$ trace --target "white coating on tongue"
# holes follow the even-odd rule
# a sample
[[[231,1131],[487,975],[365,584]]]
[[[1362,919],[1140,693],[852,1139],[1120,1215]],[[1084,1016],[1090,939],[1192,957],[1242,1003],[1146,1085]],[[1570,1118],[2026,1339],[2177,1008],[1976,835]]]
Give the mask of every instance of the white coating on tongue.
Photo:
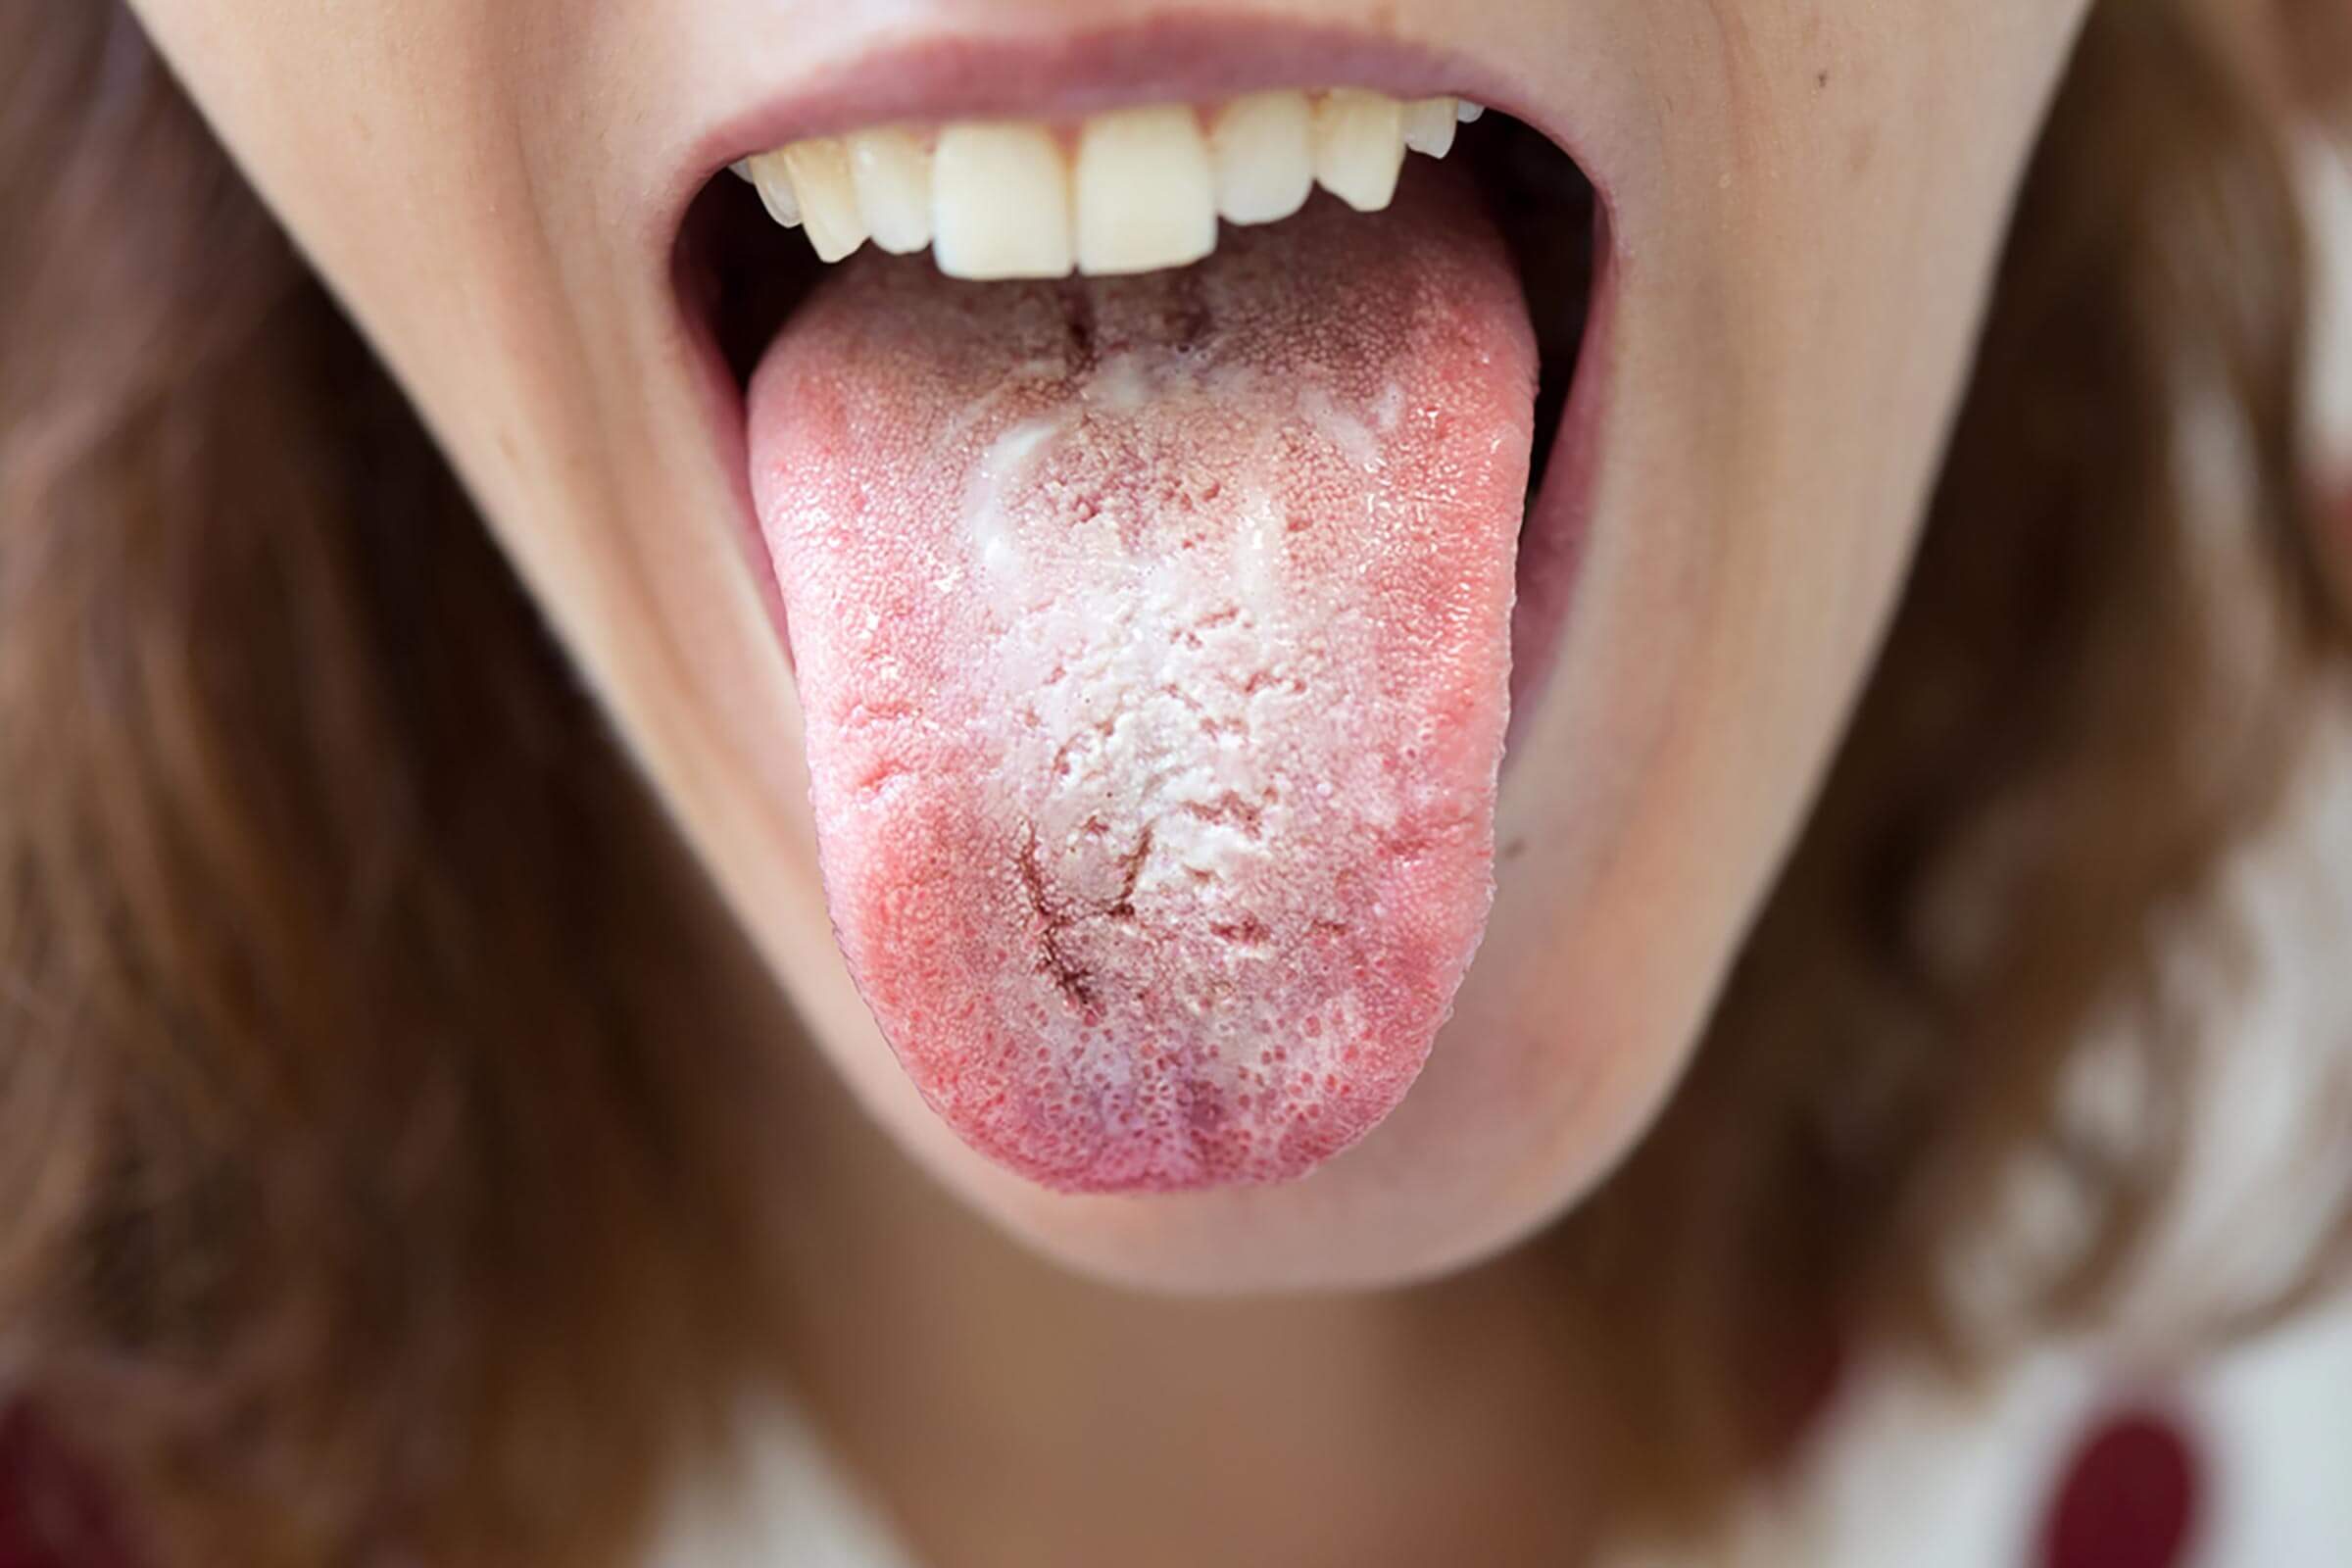
[[[1493,799],[1504,726],[1514,553],[1531,443],[1534,347],[1506,258],[1481,216],[1450,188],[1423,179],[1378,220],[1320,203],[1279,229],[1229,231],[1211,263],[1143,279],[1030,285],[957,285],[917,260],[861,259],[799,312],[755,379],[751,421],[756,498],[784,597],[801,693],[827,894],[846,959],[892,1045],[931,1105],[982,1152],[1052,1186],[1152,1191],[1296,1176],[1365,1133],[1409,1088],[1475,948],[1491,895]]]

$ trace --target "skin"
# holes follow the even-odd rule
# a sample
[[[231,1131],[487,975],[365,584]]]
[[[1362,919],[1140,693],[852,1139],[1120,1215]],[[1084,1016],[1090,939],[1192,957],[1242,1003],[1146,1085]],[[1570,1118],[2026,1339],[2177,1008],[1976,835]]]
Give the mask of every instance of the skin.
[[[1680,1071],[1741,935],[1803,813],[1893,603],[1980,316],[2007,207],[2085,0],[1266,0],[1251,11],[1453,52],[1525,117],[1563,126],[1613,204],[1621,281],[1613,386],[1600,429],[1591,547],[1549,688],[1518,720],[1497,841],[1513,847],[1483,950],[1419,1087],[1381,1130],[1302,1184],[1165,1199],[1051,1195],[970,1153],[921,1106],[855,993],[829,936],[808,810],[796,694],[742,540],[742,480],[713,432],[666,270],[682,199],[735,147],[723,135],[832,65],[923,36],[1030,37],[1172,14],[1166,0],[842,3],[379,0],[322,8],[287,0],[142,0],[141,13],[229,146],[359,318],[466,475],[492,526],[761,952],[809,1037],[906,1150],[978,1209],[1067,1263],[1128,1281],[1186,1291],[1373,1286],[1437,1275],[1502,1249],[1587,1191],[1641,1133]]]
[[[957,1542],[960,1561],[1139,1560],[1111,1532],[1149,1520],[1169,1556],[1202,1518],[1240,1521],[1319,1560],[1412,1561],[1416,1527],[1460,1545],[1467,1528],[1444,1500],[1483,1485],[1496,1549],[1566,1531],[1544,1400],[1533,1294],[1493,1268],[1429,1294],[1379,1293],[1494,1256],[1587,1192],[1642,1134],[1687,1060],[1726,968],[1810,801],[1895,600],[1983,309],[2010,200],[2087,0],[1263,0],[1244,9],[1454,53],[1492,100],[1564,130],[1611,202],[1621,290],[1584,570],[1550,685],[1516,724],[1497,840],[1512,847],[1484,948],[1421,1083],[1386,1125],[1307,1181],[1161,1199],[1054,1196],[973,1155],[922,1107],[851,986],[831,938],[814,858],[796,694],[742,533],[744,501],[681,324],[667,264],[684,198],[739,147],[724,136],[828,67],[927,35],[1028,37],[1171,15],[1164,0],[140,0],[139,10],[221,135],[400,376],[766,963],[799,1027],[777,1029],[808,1093],[780,1112],[813,1200],[794,1204],[786,1241],[820,1282],[804,1335],[811,1401],[919,1539]],[[1104,1484],[1102,1454],[1070,1416],[1108,1380],[1129,1393],[1129,1472],[1205,1477],[1167,1516]],[[1096,1277],[1176,1293],[1363,1292],[1209,1311],[1116,1294],[1039,1262],[1039,1253]],[[1017,1521],[998,1489],[936,1458],[988,1452],[1024,1479]],[[1454,1416],[1410,1371],[1446,1346],[1448,1386],[1483,1414]],[[1367,1434],[1451,1434],[1405,1456]],[[1379,1506],[1306,1508],[1341,1488]]]

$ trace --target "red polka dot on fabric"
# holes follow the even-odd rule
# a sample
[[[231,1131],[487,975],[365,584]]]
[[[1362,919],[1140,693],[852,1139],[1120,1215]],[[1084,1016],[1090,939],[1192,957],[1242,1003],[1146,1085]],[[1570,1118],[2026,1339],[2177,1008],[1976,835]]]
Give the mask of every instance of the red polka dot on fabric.
[[[131,1561],[94,1478],[67,1457],[25,1409],[0,1407],[0,1568],[129,1568]]]
[[[2198,1520],[2202,1476],[2196,1451],[2180,1426],[2167,1415],[2148,1409],[2131,1409],[2108,1416],[2087,1433],[2069,1461],[2045,1518],[2035,1568],[2183,1568]]]

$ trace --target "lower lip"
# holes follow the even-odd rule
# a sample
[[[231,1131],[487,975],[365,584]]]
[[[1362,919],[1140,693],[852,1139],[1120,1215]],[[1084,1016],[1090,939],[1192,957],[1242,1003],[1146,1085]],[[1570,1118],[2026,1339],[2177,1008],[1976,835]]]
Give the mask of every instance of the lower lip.
[[[1523,524],[1517,572],[1518,599],[1512,625],[1511,741],[1517,738],[1549,682],[1590,533],[1601,459],[1601,434],[1614,381],[1614,337],[1620,292],[1619,262],[1612,247],[1606,207],[1596,210],[1591,298],[1572,374],[1568,406],[1554,434],[1549,466]],[[1515,749],[1506,741],[1504,767],[1509,768]]]

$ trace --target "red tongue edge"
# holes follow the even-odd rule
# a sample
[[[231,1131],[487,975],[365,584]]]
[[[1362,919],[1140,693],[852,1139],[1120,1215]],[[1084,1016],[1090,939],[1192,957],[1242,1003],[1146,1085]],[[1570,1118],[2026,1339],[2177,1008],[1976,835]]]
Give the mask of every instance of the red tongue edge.
[[[1515,558],[1530,458],[1537,357],[1526,307],[1501,241],[1460,183],[1422,167],[1387,215],[1357,216],[1325,197],[1276,228],[1228,229],[1210,262],[1140,279],[975,285],[941,278],[926,258],[858,257],[797,312],[758,370],[749,397],[754,495],[782,594],[803,706],[821,860],[836,936],[865,1001],[925,1100],[966,1142],[1009,1168],[1068,1192],[1167,1191],[1296,1178],[1353,1142],[1394,1110],[1418,1073],[1480,939],[1492,896],[1494,807],[1506,719]]]

